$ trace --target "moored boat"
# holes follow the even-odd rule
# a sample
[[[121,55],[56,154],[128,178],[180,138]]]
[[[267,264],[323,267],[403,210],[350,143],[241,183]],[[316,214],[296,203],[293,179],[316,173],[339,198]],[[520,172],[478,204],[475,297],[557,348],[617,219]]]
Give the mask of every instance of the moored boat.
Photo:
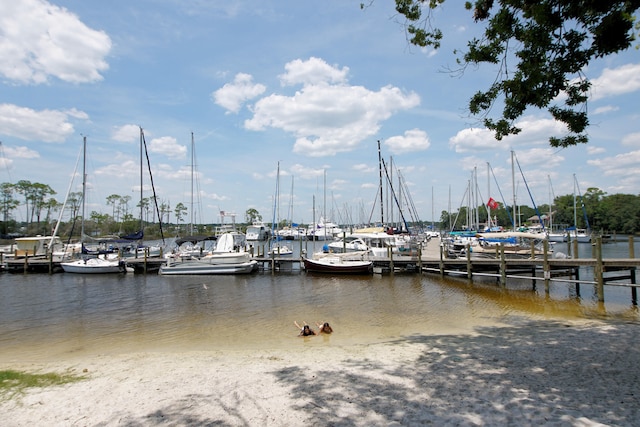
[[[178,262],[170,262],[160,267],[159,274],[166,275],[201,275],[224,274],[247,274],[257,270],[257,261],[253,260],[237,263],[216,263],[210,258],[206,258],[194,259]]]
[[[362,252],[359,260],[354,257],[357,253],[337,254],[322,254],[312,258],[303,257],[303,264],[306,271],[318,273],[341,274],[370,274],[373,270],[373,262],[364,258],[367,252]],[[348,257],[343,255],[350,255]]]
[[[124,262],[116,259],[112,260],[100,258],[89,258],[87,259],[80,259],[68,262],[62,262],[61,265],[62,269],[67,273],[96,274],[118,273],[127,272]]]
[[[260,222],[254,222],[248,226],[245,233],[247,241],[264,241],[269,239],[271,233],[264,223]]]

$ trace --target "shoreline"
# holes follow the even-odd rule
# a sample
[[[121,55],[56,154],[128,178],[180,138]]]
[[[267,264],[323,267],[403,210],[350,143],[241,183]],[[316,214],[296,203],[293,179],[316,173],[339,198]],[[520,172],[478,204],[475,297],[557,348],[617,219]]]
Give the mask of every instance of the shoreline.
[[[40,373],[49,372],[70,373],[87,376],[82,381],[61,386],[27,390],[23,396],[0,402],[0,409],[6,426],[57,425],[61,426],[172,425],[347,425],[351,426],[392,425],[559,425],[582,426],[635,424],[640,417],[640,326],[637,322],[525,320],[506,325],[480,326],[468,334],[413,335],[376,343],[339,346],[317,342],[323,337],[301,338],[300,344],[287,349],[163,352],[143,352],[86,356],[48,362],[26,363],[3,363],[2,369],[14,369]]]

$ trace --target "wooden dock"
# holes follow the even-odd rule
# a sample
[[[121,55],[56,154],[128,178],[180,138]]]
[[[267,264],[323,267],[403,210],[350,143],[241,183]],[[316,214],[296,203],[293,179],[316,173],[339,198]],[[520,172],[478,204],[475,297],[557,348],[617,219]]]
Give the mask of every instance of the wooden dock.
[[[494,277],[500,286],[506,287],[508,279],[522,279],[531,280],[534,290],[538,282],[542,282],[548,294],[551,281],[575,284],[578,295],[580,284],[596,285],[598,301],[604,302],[604,285],[627,287],[631,289],[632,304],[637,305],[637,290],[636,271],[640,265],[640,258],[635,258],[633,251],[633,239],[630,238],[630,258],[602,258],[601,241],[595,243],[595,258],[573,258],[559,259],[551,258],[546,250],[544,258],[512,259],[506,257],[502,250],[497,258],[471,258],[471,251],[467,251],[466,259],[444,257],[442,249],[438,242],[431,242],[425,247],[424,252],[373,258],[374,274],[416,273],[446,275],[465,277],[470,281],[478,277]],[[63,272],[60,263],[42,257],[29,257],[3,260],[4,270],[14,273],[51,273]],[[253,258],[257,261],[260,272],[272,274],[303,271],[302,259],[288,256],[258,256]],[[166,261],[166,258],[150,257],[126,259],[126,264],[138,274],[155,274]],[[593,270],[593,276],[589,278],[580,278],[580,270],[586,267]]]

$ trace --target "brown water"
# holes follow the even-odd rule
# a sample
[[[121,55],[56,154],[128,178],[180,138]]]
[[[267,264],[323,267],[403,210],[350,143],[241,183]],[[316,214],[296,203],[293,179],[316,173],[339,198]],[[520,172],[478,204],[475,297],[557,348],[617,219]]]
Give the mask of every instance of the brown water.
[[[523,319],[557,319],[561,321],[598,318],[640,321],[637,307],[631,306],[630,289],[606,287],[605,305],[598,304],[593,286],[582,285],[579,298],[574,286],[564,283],[552,283],[550,295],[545,295],[540,281],[536,292],[529,281],[511,281],[505,290],[497,286],[495,280],[485,279],[472,285],[463,279],[440,278],[436,275],[405,274],[352,277],[313,276],[300,271],[286,274],[263,273],[233,276],[168,276],[146,275],[0,274],[0,362],[54,360],[94,354],[106,354],[137,351],[224,350],[264,349],[316,344],[342,346],[383,341],[416,334],[470,333],[479,326],[518,322]],[[309,341],[298,337],[293,321],[330,322],[336,331],[333,335]]]

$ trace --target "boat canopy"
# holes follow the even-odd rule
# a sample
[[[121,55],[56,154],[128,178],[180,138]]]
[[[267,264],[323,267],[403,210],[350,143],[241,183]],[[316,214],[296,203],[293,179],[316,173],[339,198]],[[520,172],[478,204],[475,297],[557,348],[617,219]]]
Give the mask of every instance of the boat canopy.
[[[175,240],[175,244],[179,246],[185,243],[190,243],[195,244],[199,242],[206,241],[212,241],[217,239],[217,237],[216,236],[204,235],[195,235],[191,236],[186,236],[179,238]]]

